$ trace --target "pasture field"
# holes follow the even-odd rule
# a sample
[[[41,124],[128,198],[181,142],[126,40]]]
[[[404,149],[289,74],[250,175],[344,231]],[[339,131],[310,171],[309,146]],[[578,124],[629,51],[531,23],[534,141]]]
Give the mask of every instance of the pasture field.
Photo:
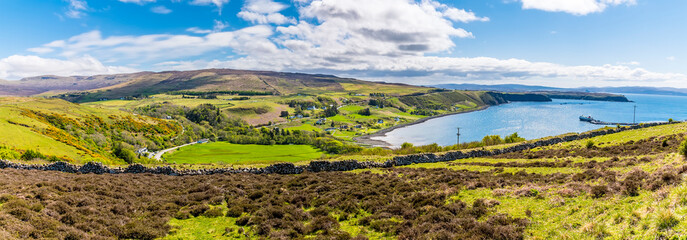
[[[280,162],[298,162],[316,159],[321,157],[324,153],[311,146],[305,145],[265,145],[243,144],[234,144],[223,142],[213,142],[209,143],[192,145],[180,148],[170,153],[162,155],[166,162],[180,164],[196,164],[211,163],[239,165],[266,164]]]

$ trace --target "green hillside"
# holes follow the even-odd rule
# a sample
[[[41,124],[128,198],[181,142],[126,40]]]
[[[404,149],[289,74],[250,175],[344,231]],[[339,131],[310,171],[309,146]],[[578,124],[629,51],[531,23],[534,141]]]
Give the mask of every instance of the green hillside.
[[[0,141],[0,145],[12,149],[18,153],[22,153],[28,150],[34,150],[51,157],[55,160],[64,160],[74,162],[98,161],[115,164],[125,163],[111,153],[115,143],[125,142],[130,148],[146,146],[152,150],[165,147],[171,144],[168,140],[180,131],[180,127],[175,123],[116,110],[93,108],[55,99],[7,97],[9,98],[0,98],[0,131],[4,137]]]

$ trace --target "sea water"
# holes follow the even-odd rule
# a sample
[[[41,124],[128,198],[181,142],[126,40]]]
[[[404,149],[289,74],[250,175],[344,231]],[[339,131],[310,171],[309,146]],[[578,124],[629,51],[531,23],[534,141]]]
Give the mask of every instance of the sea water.
[[[436,143],[440,145],[452,145],[457,143],[457,128],[460,128],[460,142],[480,141],[485,135],[497,135],[504,136],[517,132],[521,137],[532,139],[574,132],[578,133],[604,127],[580,121],[579,116],[591,116],[595,119],[607,122],[615,122],[632,123],[634,119],[637,123],[645,122],[668,121],[669,117],[675,120],[687,120],[687,96],[675,96],[632,94],[624,94],[631,102],[613,102],[555,99],[551,102],[518,102],[493,106],[481,111],[446,116],[429,120],[425,122],[393,130],[384,136],[372,138],[387,142],[394,146],[399,146],[405,142],[421,145]]]

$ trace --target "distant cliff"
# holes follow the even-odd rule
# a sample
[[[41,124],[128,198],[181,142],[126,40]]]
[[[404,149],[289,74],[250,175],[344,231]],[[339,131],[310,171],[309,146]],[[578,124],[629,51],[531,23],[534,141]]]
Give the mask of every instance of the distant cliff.
[[[664,91],[658,91],[661,89],[636,87],[614,88],[558,88],[538,86],[533,86],[513,84],[493,85],[463,84],[443,84],[431,86],[439,88],[459,90],[480,91],[490,91],[512,93],[527,93],[540,94],[555,99],[569,99],[584,100],[601,101],[624,102],[631,102],[624,95],[608,93],[609,92],[643,93],[650,94],[659,94],[674,95],[687,94],[687,90],[683,89],[668,89]],[[684,93],[678,92],[683,90]]]
[[[534,102],[547,102],[553,100],[545,95],[533,93],[507,93],[487,91],[452,91],[446,90],[442,91],[428,93],[407,95],[399,97],[399,100],[406,105],[415,107],[420,109],[443,110],[449,110],[458,105],[477,107],[491,106],[511,102],[533,101]]]
[[[623,102],[631,102],[624,95],[604,93],[577,92],[569,92],[547,91],[540,92],[532,92],[534,93],[548,96],[549,98],[558,99],[564,99],[585,100],[600,101]]]
[[[497,99],[500,99],[499,103],[514,102],[523,102],[527,101],[532,102],[549,102],[553,100],[548,96],[543,94],[533,93],[510,93],[490,92],[486,93]]]

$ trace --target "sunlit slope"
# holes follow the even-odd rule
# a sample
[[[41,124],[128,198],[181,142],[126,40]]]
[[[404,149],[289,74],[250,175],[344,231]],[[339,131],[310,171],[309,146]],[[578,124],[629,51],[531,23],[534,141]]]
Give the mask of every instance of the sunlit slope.
[[[516,217],[527,218],[530,222],[525,232],[528,239],[644,239],[663,238],[667,239],[687,233],[687,220],[683,217],[687,209],[687,184],[684,177],[687,167],[684,156],[679,153],[680,144],[686,139],[687,122],[626,131],[517,152],[482,158],[464,159],[448,162],[409,165],[403,168],[446,169],[458,171],[474,171],[502,176],[530,178],[534,176],[545,176],[550,181],[510,186],[505,183],[501,186],[483,187],[486,183],[478,181],[450,198],[469,203],[479,198],[499,202],[496,211]]]
[[[177,130],[177,126],[173,123],[147,117],[138,116],[117,110],[96,108],[80,105],[57,99],[9,97],[0,99],[0,144],[18,151],[35,150],[47,155],[74,162],[97,161],[108,163],[116,163],[120,161],[113,157],[110,152],[114,139],[124,136],[144,139],[157,137],[161,138],[173,136]]]

